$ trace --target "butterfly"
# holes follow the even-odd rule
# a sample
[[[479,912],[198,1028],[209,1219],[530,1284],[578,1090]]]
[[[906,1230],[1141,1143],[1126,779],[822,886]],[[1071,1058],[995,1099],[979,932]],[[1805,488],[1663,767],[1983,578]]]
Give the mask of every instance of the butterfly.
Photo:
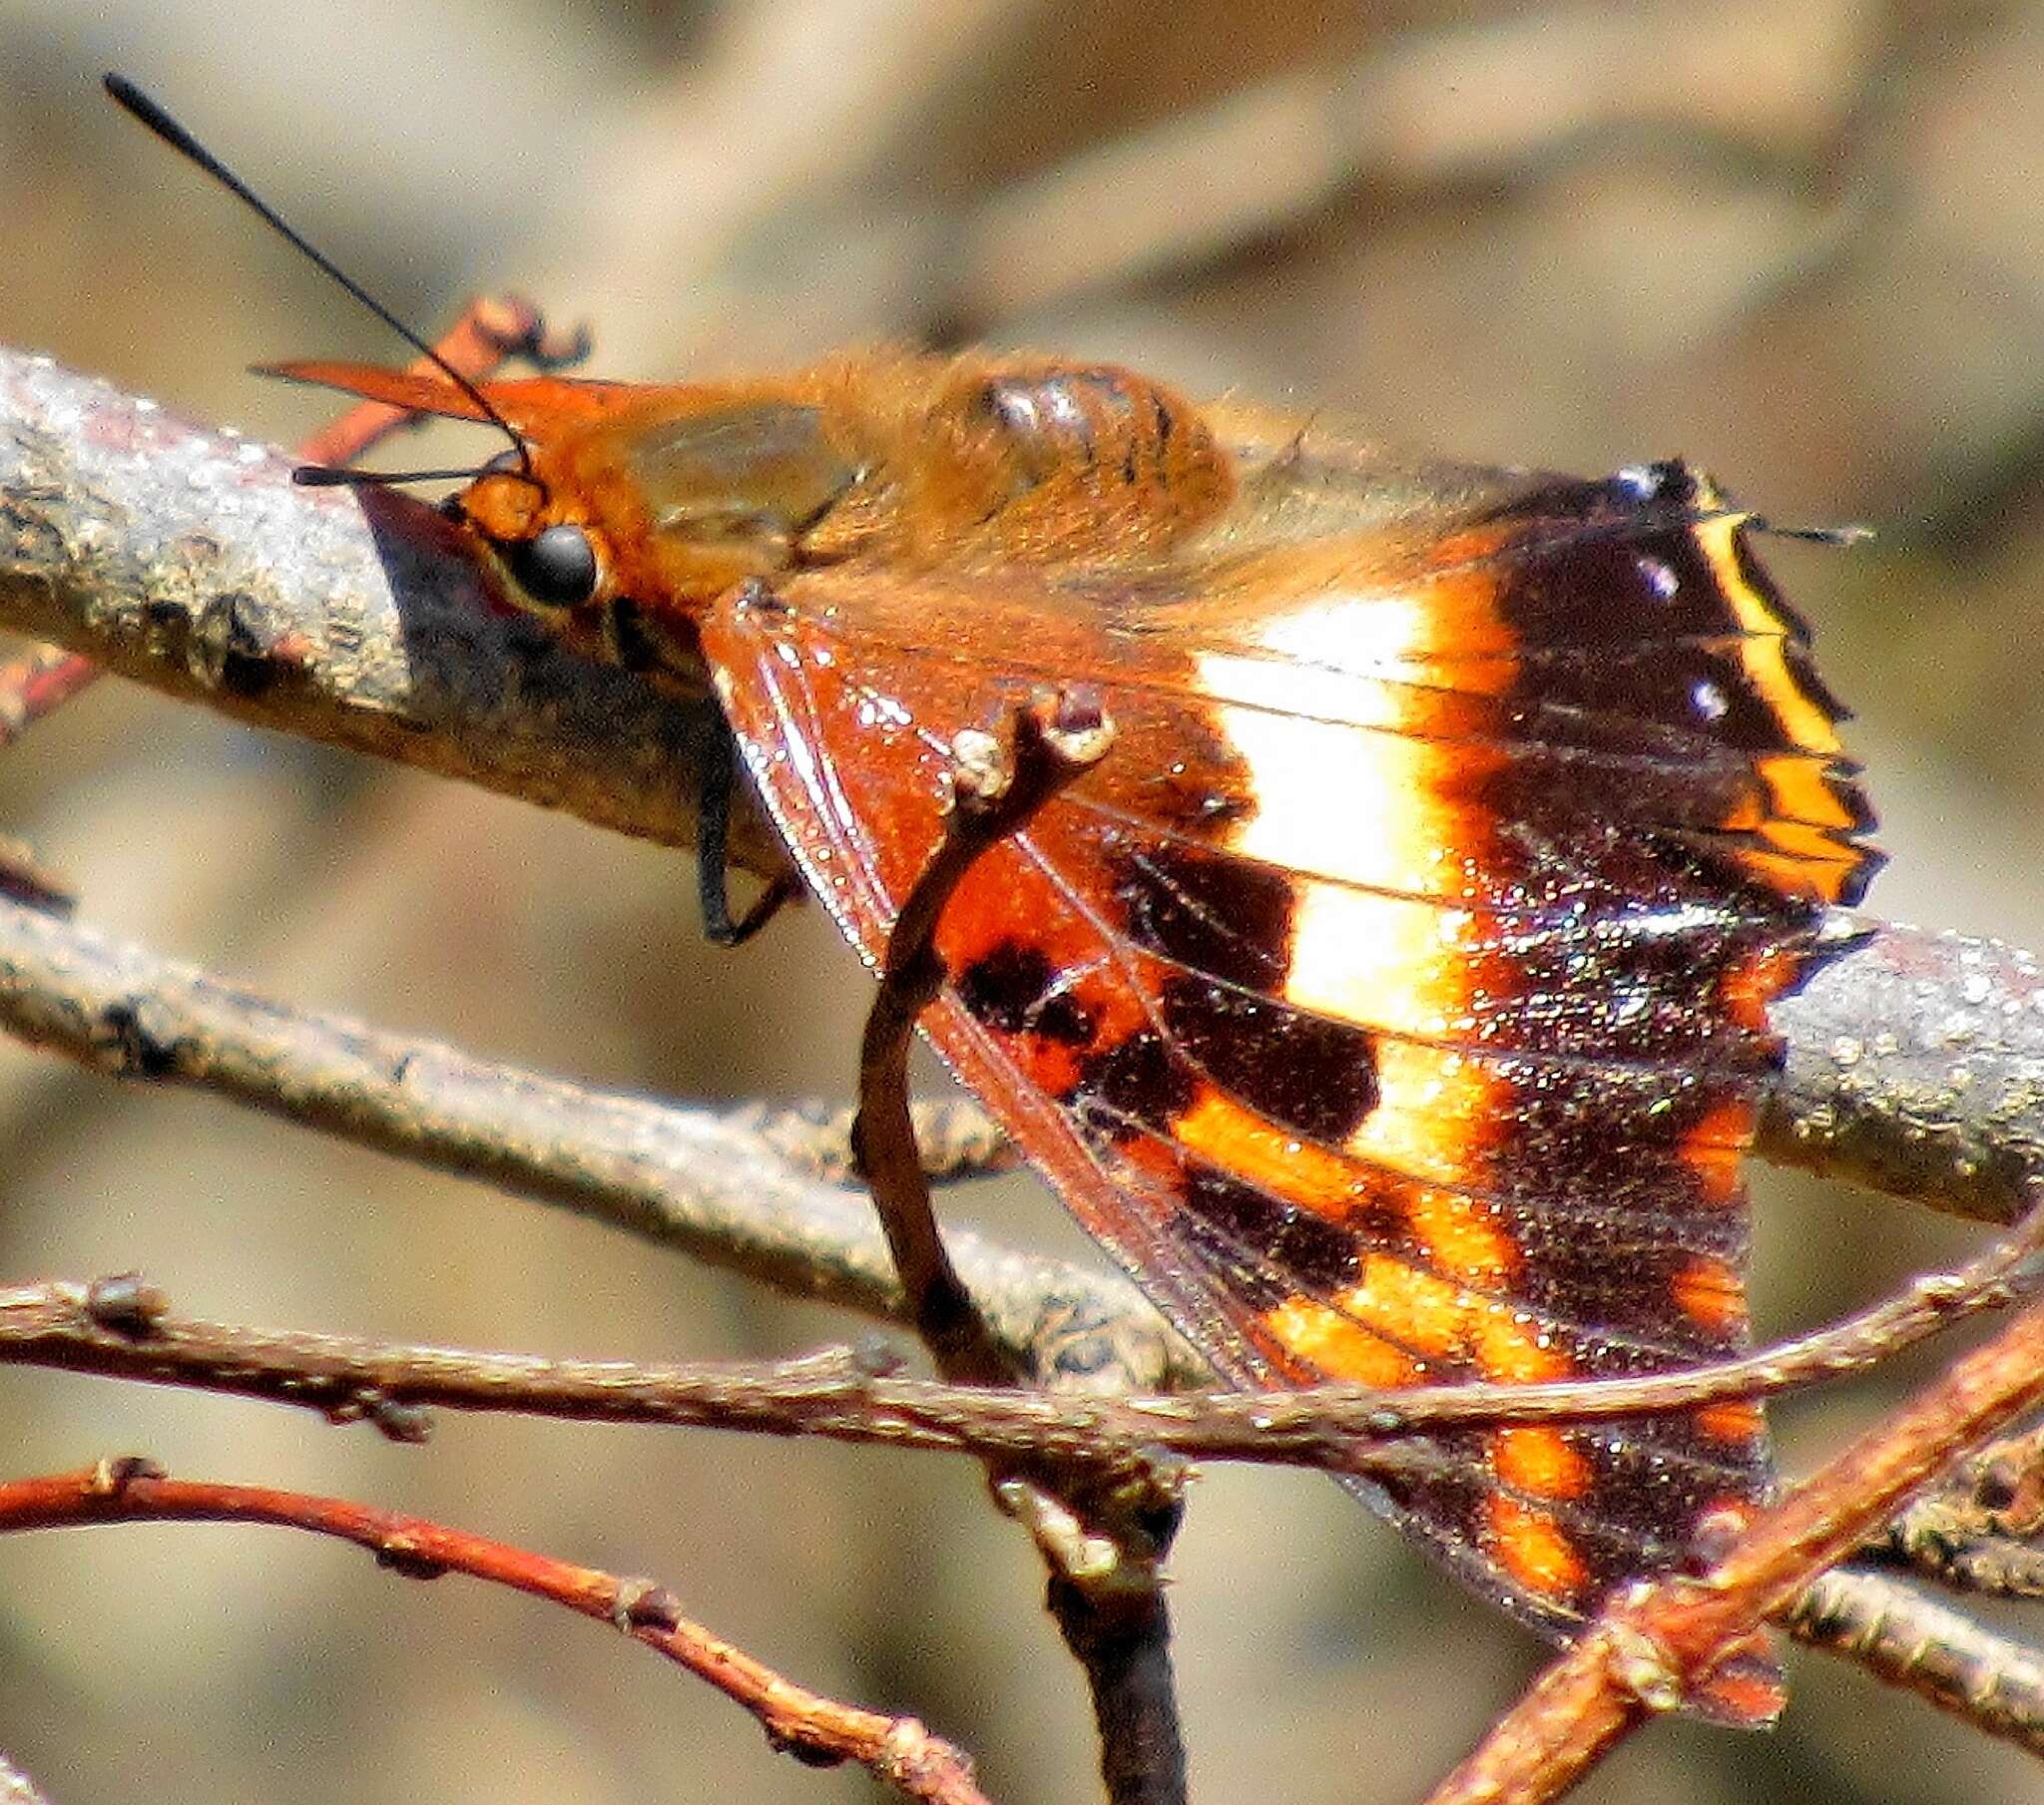
[[[1857,902],[1878,865],[1870,814],[1799,621],[1755,556],[1756,519],[1680,460],[1591,479],[1398,457],[1332,416],[1201,403],[1123,367],[1036,357],[867,351],[776,376],[653,386],[547,376],[476,383],[423,343],[129,81],[110,76],[108,92],[420,349],[437,371],[306,361],[276,371],[400,410],[495,424],[511,443],[445,504],[504,591],[568,644],[720,704],[753,785],[808,885],[871,968],[944,836],[966,736],[999,735],[1048,693],[1080,694],[1114,731],[1108,751],[973,862],[934,930],[944,983],[921,1028],[1074,1213],[1233,1387],[1525,1383],[1664,1372],[1746,1350],[1749,1218],[1741,1168],[1780,1050],[1766,1012],[1819,960],[1825,910]],[[1346,1481],[1472,1587],[1553,1640],[1567,1641],[1620,1585],[1695,1564],[1771,1496],[1775,1465],[1760,1405],[1736,1399],[1655,1417],[1439,1430],[1396,1473]],[[1722,1662],[1691,1704],[1728,1722],[1767,1722],[1784,1699],[1773,1654],[1756,1642]],[[713,758],[704,800],[705,925],[736,942],[770,915],[779,891],[734,922],[722,886],[727,794]]]
[[[1334,418],[1189,400],[1128,368],[1041,358],[869,352],[775,377],[657,387],[544,377],[460,389],[436,376],[319,362],[282,373],[420,413],[500,421],[517,443],[448,504],[507,591],[570,643],[720,701],[751,779],[813,892],[871,967],[946,825],[954,741],[1001,725],[1048,686],[1085,685],[1115,725],[1113,749],[972,866],[935,933],[946,981],[923,1032],[1079,1218],[1233,1387],[1540,1381],[1665,1371],[1748,1348],[1746,1154],[1778,1049],[1766,1009],[1810,968],[1825,908],[1857,901],[1876,866],[1869,810],[1835,730],[1843,712],[1810,666],[1807,635],[1754,555],[1755,523],[1699,470],[1665,461],[1597,480],[1398,458]],[[1408,1474],[1352,1485],[1484,1596],[1561,1641],[1625,1581],[1681,1568],[1769,1497],[1775,1468],[1760,1406],[1733,1400],[1656,1418],[1442,1431]],[[1730,1721],[1765,1721],[1781,1704],[1780,1674],[1758,1647],[1722,1667],[1699,1706]]]

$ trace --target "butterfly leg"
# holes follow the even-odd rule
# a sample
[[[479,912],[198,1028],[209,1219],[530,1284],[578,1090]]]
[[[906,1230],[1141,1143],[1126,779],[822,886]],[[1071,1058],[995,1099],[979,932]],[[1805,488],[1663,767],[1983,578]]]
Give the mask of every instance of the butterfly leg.
[[[700,912],[705,937],[716,946],[732,949],[749,941],[795,893],[795,877],[786,870],[774,876],[743,916],[734,919],[731,909],[728,854],[731,802],[737,773],[732,736],[721,720],[712,722],[699,761],[698,883]]]
[[[933,940],[943,910],[971,865],[988,849],[1019,829],[1049,797],[1106,753],[1114,731],[1094,697],[1065,690],[1016,710],[1009,743],[977,730],[961,731],[953,741],[951,775],[955,802],[942,840],[904,900],[888,941],[878,992],[866,1021],[860,1056],[859,1110],[851,1130],[854,1157],[870,1186],[918,1330],[947,1377],[981,1383],[1009,1383],[1014,1376],[948,1258],[935,1222],[908,1102],[907,1057],[915,1021],[937,995],[945,974]]]

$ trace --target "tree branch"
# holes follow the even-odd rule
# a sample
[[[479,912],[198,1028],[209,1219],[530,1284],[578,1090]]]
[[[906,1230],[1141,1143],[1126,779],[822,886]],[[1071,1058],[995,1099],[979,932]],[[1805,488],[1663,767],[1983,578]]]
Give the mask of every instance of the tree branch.
[[[1787,1063],[1766,1099],[1758,1146],[1767,1157],[1985,1221],[2008,1222],[2021,1210],[2028,1185],[2044,1171],[2044,976],[2034,955],[1994,941],[1839,915],[1865,936],[1813,974],[1799,992],[1771,1006],[1770,1022],[1786,1041]]]
[[[802,1688],[682,1614],[677,1597],[664,1586],[570,1564],[422,1519],[336,1499],[258,1487],[171,1480],[149,1462],[126,1456],[85,1471],[0,1483],[0,1533],[118,1522],[226,1522],[271,1524],[350,1541],[368,1550],[382,1568],[422,1580],[455,1572],[527,1592],[614,1627],[715,1686],[758,1718],[773,1747],[814,1766],[854,1760],[905,1796],[935,1805],[986,1805],[967,1758],[915,1721],[845,1705]]]
[[[1796,1639],[1824,1651],[1846,1655],[1887,1683],[1913,1692],[1940,1709],[2036,1755],[2044,1757],[2044,1656],[1883,1575],[1843,1568],[1816,1577],[1779,1620]]]
[[[899,1321],[903,1300],[868,1200],[798,1172],[761,1139],[754,1111],[727,1115],[600,1092],[470,1059],[452,1049],[284,1007],[34,909],[0,901],[0,1029],[115,1076],[203,1090],[373,1148],[569,1209],[784,1291]],[[1203,1379],[1206,1370],[1164,1326],[1133,1286],[1079,1267],[1001,1249],[966,1231],[952,1231],[949,1246],[1001,1342],[1037,1378],[1061,1371],[1093,1375],[1095,1389],[1150,1391]]]
[[[226,431],[203,430],[42,359],[0,349],[0,625],[84,654],[105,669],[237,718],[472,781],[659,842],[693,844],[701,747],[721,726],[712,701],[679,702],[619,671],[571,656],[497,599],[453,528],[429,508],[396,492],[312,490],[291,483],[294,459]],[[744,865],[771,877],[787,868],[776,838],[749,802],[734,813],[731,850]]]

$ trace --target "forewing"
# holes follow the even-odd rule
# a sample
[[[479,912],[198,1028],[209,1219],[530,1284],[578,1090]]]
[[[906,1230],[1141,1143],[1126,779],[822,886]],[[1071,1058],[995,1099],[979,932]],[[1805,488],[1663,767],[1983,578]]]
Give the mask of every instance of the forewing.
[[[1109,756],[973,867],[939,927],[948,989],[924,1020],[930,1039],[1103,1242],[1234,1385],[1527,1381],[1659,1371],[1745,1349],[1747,1216],[1739,1166],[1775,1059],[1764,1007],[1804,969],[1823,904],[1856,896],[1872,859],[1855,841],[1869,818],[1836,751],[1835,706],[1805,669],[1799,632],[1753,561],[1737,519],[1689,473],[1666,466],[1649,495],[1640,483],[1505,485],[1432,545],[1376,539],[1223,548],[1196,572],[1045,578],[1001,570],[879,582],[823,571],[736,599],[705,622],[704,646],[755,778],[814,888],[870,963],[942,830],[950,743],[962,727],[1002,732],[1017,704],[1059,682],[1097,684],[1118,732]],[[1360,1488],[1478,1589],[1562,1638],[1619,1582],[1693,1561],[1700,1527],[1733,1528],[1771,1489],[1772,1461],[1759,1408],[1738,1402],[1655,1419],[1439,1434],[1398,1480]],[[1778,1708],[1779,1679],[1761,1651],[1725,1667],[1707,1706],[1748,1722]]]

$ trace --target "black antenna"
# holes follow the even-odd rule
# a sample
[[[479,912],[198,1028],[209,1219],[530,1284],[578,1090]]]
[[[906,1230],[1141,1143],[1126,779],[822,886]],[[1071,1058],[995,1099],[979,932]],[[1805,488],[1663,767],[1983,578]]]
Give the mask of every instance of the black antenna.
[[[537,483],[528,443],[475,384],[427,341],[281,218],[279,214],[137,85],[115,72],[104,76],[105,91],[122,108],[172,148],[226,188],[306,258],[447,376],[511,442],[517,451],[523,475]],[[443,473],[459,477],[470,472]]]
[[[350,487],[401,486],[414,483],[440,481],[469,481],[483,473],[489,466],[439,469],[422,469],[397,472],[316,465],[301,465],[291,473],[293,482],[305,487]]]

